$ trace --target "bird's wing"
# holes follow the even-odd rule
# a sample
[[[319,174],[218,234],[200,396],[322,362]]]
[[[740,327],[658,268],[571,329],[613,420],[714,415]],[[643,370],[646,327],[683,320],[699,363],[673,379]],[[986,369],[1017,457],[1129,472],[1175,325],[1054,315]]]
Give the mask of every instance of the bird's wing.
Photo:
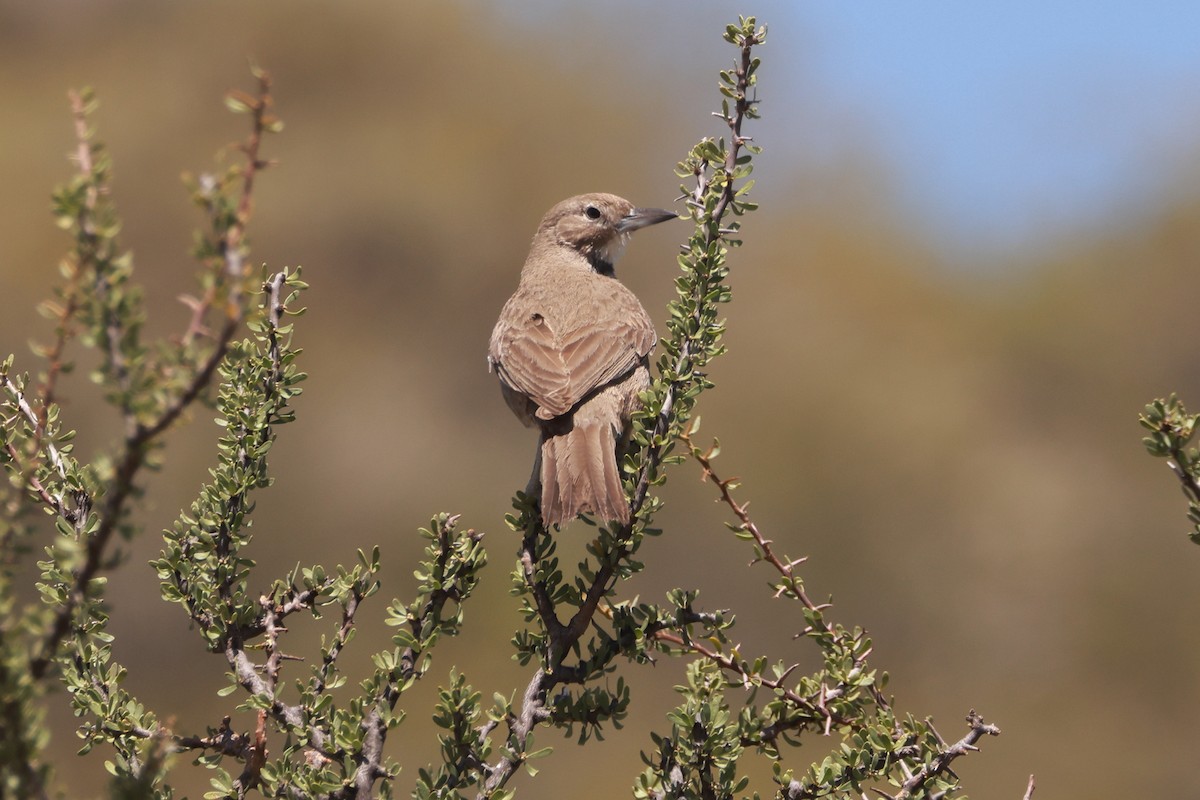
[[[549,320],[535,316],[498,323],[492,337],[490,357],[502,381],[528,396],[539,406],[537,416],[548,419],[565,414],[588,394],[625,374],[653,349],[656,337],[652,323],[640,305],[635,306],[637,312],[619,319],[608,317],[590,321],[569,331],[556,331]]]

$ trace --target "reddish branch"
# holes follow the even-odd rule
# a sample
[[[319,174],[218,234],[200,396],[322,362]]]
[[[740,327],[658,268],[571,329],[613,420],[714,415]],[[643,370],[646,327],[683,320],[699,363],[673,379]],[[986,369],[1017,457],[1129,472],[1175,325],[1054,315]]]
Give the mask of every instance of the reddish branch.
[[[748,503],[738,503],[731,494],[738,483],[737,478],[721,479],[712,468],[713,450],[703,451],[694,444],[688,433],[684,432],[680,436],[703,471],[703,480],[709,480],[718,488],[722,500],[733,512],[741,524],[738,529],[749,533],[762,555],[756,560],[768,562],[784,577],[775,594],[776,598],[790,591],[809,611],[822,612],[829,608],[829,604],[817,604],[807,595],[802,582],[795,573],[795,568],[806,561],[808,557],[786,560],[777,556],[772,547],[773,542],[762,534],[748,512]],[[836,636],[837,632],[825,623],[819,612],[814,617],[817,622],[802,631],[800,635],[816,632]]]
[[[56,318],[56,334],[54,343],[44,355],[48,362],[46,376],[41,385],[37,424],[34,429],[33,450],[40,449],[48,423],[49,410],[56,401],[57,382],[65,365],[63,357],[66,345],[74,336],[73,320],[79,308],[78,281],[80,272],[76,268],[71,274],[63,291],[65,303],[55,306]]]
[[[254,182],[258,172],[274,163],[260,158],[260,152],[263,136],[276,121],[269,111],[272,104],[270,93],[270,77],[267,72],[257,71],[259,84],[257,96],[253,97],[240,92],[232,93],[231,98],[250,110],[252,118],[252,133],[246,141],[237,146],[245,156],[245,164],[241,171],[242,186],[235,213],[235,222],[222,235],[218,248],[224,261],[224,274],[217,273],[201,301],[184,299],[194,312],[181,341],[183,348],[189,347],[197,337],[206,331],[205,321],[227,279],[232,281],[229,303],[230,316],[241,312],[239,292],[244,270],[242,249],[246,227],[252,214]],[[224,335],[218,335],[217,340],[221,341]],[[210,204],[210,212],[216,211]]]

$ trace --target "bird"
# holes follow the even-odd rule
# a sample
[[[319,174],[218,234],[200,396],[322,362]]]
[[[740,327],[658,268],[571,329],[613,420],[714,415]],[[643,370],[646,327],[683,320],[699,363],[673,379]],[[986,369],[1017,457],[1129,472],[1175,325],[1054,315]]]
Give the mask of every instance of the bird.
[[[505,402],[522,423],[539,431],[538,448],[526,493],[539,498],[542,523],[547,527],[564,524],[587,512],[606,522],[629,523],[630,507],[623,488],[619,463],[630,436],[631,415],[642,406],[638,395],[650,387],[649,356],[658,339],[653,322],[636,296],[615,277],[614,265],[634,231],[679,217],[676,212],[658,208],[641,208],[614,194],[594,193],[572,197],[553,206],[542,218],[521,271],[517,289],[503,306],[489,342],[488,365],[497,375]]]

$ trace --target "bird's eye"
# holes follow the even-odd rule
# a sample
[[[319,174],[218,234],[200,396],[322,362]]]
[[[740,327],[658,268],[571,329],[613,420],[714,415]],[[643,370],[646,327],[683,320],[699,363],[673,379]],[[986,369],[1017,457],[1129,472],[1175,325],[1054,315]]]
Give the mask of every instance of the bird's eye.
[[[585,215],[591,220],[598,220],[602,215],[600,210],[595,205],[590,205],[585,208]]]

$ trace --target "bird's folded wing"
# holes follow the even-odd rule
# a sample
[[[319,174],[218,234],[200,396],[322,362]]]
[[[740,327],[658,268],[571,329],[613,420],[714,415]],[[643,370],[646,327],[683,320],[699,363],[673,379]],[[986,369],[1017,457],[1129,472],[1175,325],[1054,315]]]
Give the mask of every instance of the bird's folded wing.
[[[647,317],[639,315],[633,319],[617,321],[609,320],[587,324],[559,337],[547,322],[518,326],[507,326],[493,337],[491,357],[501,379],[511,387],[529,396],[539,407],[537,416],[547,419],[565,414],[588,394],[629,372],[653,348],[656,338],[652,324]]]

